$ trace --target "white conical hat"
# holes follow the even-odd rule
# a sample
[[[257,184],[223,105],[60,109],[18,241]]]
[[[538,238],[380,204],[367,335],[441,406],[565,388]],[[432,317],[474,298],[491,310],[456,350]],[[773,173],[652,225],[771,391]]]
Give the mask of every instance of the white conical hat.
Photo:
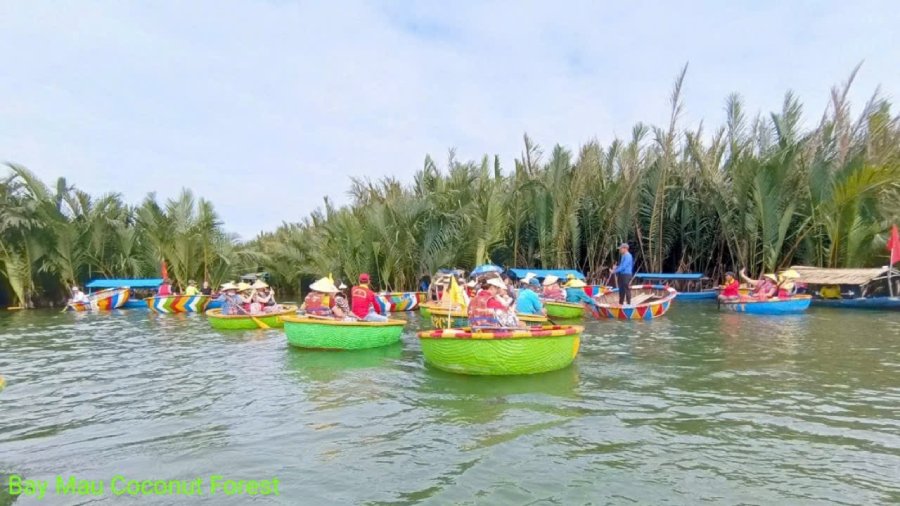
[[[325,277],[318,280],[310,285],[310,289],[320,292],[327,293],[336,293],[339,291],[332,281]]]

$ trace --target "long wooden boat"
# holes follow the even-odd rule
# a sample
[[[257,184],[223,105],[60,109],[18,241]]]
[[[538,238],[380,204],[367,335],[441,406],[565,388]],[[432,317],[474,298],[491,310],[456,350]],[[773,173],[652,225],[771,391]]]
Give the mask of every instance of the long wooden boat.
[[[128,287],[121,287],[102,290],[89,294],[90,302],[80,303],[69,303],[66,308],[69,311],[111,310],[120,308],[129,300],[130,292]]]
[[[418,333],[423,353],[427,362],[437,368],[454,373],[474,375],[513,375],[541,373],[561,369],[570,365],[578,353],[583,326],[551,326],[547,325],[523,329],[440,329]]]
[[[598,303],[597,307],[601,315],[611,319],[626,320],[649,320],[663,316],[669,309],[678,292],[673,288],[660,285],[635,285],[631,287],[632,295],[631,305],[619,305],[618,300],[619,295],[617,290],[602,295],[596,299]]]
[[[719,293],[719,289],[713,286],[712,280],[701,273],[638,273],[633,277],[637,280],[641,280],[643,285],[648,284],[669,286],[677,290],[676,299],[683,301],[715,301]]]
[[[376,295],[376,299],[383,312],[399,312],[412,311],[417,309],[421,303],[426,301],[426,292],[391,292]]]
[[[149,310],[156,313],[173,313],[196,312],[205,312],[210,301],[210,297],[203,295],[195,295],[191,296],[183,295],[170,295],[168,296],[161,296],[149,297],[144,299]]]
[[[297,305],[282,305],[282,311],[275,313],[264,313],[253,315],[221,315],[221,309],[214,309],[206,311],[210,325],[215,329],[224,330],[242,329],[247,330],[260,328],[254,319],[259,321],[270,327],[277,328],[282,328],[284,325],[282,317],[295,314],[297,310]]]
[[[400,320],[390,320],[384,322],[343,321],[325,317],[291,315],[281,317],[289,344],[296,347],[335,350],[352,350],[374,348],[390,345],[399,341],[406,321]]]
[[[570,303],[559,301],[544,301],[544,304],[547,310],[548,317],[562,319],[579,319],[583,317],[585,309],[583,304],[579,303]]]
[[[744,313],[762,315],[778,315],[802,313],[808,309],[811,303],[812,297],[808,295],[797,295],[790,298],[782,299],[773,299],[765,300],[747,299],[732,301],[721,300],[720,307],[726,310]]]
[[[834,308],[857,309],[880,310],[889,310],[900,311],[900,297],[867,297],[840,299],[826,299],[814,297],[812,300],[812,306]]]
[[[795,271],[798,276],[796,282],[807,285],[807,293],[814,296],[812,306],[846,309],[890,310],[900,310],[900,271],[886,268],[830,269],[801,266],[792,266],[791,270]],[[837,288],[841,298],[821,298],[822,289],[829,286]]]

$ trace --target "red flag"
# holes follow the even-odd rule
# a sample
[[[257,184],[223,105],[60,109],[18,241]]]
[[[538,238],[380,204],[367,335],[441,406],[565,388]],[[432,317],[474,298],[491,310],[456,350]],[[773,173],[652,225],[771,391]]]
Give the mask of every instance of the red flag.
[[[897,225],[893,225],[890,238],[887,243],[887,247],[890,252],[890,261],[889,265],[892,266],[900,260],[900,231],[899,233]]]
[[[169,277],[167,267],[165,260],[163,260],[161,264],[161,274],[164,279],[168,279]]]

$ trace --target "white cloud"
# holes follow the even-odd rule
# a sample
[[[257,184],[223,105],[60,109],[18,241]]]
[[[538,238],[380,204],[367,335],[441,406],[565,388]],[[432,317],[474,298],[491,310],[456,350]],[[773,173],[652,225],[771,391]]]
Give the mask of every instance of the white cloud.
[[[457,147],[461,159],[499,153],[507,169],[522,150],[522,134],[526,131],[547,150],[557,142],[573,148],[594,136],[607,143],[614,135],[627,136],[634,121],[665,122],[672,81],[684,62],[691,61],[685,91],[687,123],[720,124],[725,96],[740,91],[750,111],[777,109],[787,88],[796,90],[813,122],[825,107],[830,86],[843,80],[858,61],[866,59],[853,94],[858,108],[879,83],[888,96],[900,88],[894,32],[900,13],[891,2],[774,3],[754,1],[743,6],[720,2],[599,4],[595,2],[397,3],[232,2],[94,2],[90,3],[11,2],[0,5],[0,56],[6,75],[0,82],[0,158],[23,163],[46,179],[62,175],[89,192],[119,191],[134,202],[151,190],[168,197],[186,185],[215,203],[228,228],[246,236],[298,219],[320,204],[324,194],[343,202],[350,175],[375,177],[392,174],[408,181],[428,152],[442,162],[449,147]]]

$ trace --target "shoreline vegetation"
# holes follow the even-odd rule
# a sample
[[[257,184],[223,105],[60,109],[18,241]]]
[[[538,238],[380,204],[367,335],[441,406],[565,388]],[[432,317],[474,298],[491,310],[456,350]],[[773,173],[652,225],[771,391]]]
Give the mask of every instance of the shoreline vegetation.
[[[350,204],[338,208],[329,201],[308,216],[242,243],[227,233],[212,204],[187,190],[162,204],[152,192],[139,205],[129,205],[117,194],[91,196],[60,178],[49,186],[24,167],[10,162],[0,177],[0,304],[29,307],[64,303],[69,287],[97,277],[158,277],[162,260],[181,289],[191,279],[219,284],[246,272],[266,271],[279,293],[292,295],[314,277],[329,273],[349,281],[362,272],[371,272],[377,287],[390,290],[413,290],[421,277],[444,267],[471,268],[486,261],[509,267],[577,268],[589,274],[594,282],[603,282],[621,241],[630,241],[638,269],[644,272],[703,272],[715,278],[745,266],[753,275],[796,264],[829,267],[881,266],[887,263],[886,239],[891,224],[900,222],[900,116],[892,115],[889,101],[876,93],[854,117],[847,96],[858,66],[844,85],[834,88],[827,109],[813,128],[802,129],[802,103],[788,91],[780,111],[749,117],[738,94],[725,99],[726,124],[712,130],[683,128],[679,123],[686,66],[675,81],[668,124],[661,127],[636,124],[628,137],[603,146],[592,139],[573,152],[559,145],[546,152],[525,134],[522,152],[511,167],[502,167],[498,155],[462,163],[452,150],[443,169],[429,156],[409,184],[389,176],[376,181],[351,179]]]

